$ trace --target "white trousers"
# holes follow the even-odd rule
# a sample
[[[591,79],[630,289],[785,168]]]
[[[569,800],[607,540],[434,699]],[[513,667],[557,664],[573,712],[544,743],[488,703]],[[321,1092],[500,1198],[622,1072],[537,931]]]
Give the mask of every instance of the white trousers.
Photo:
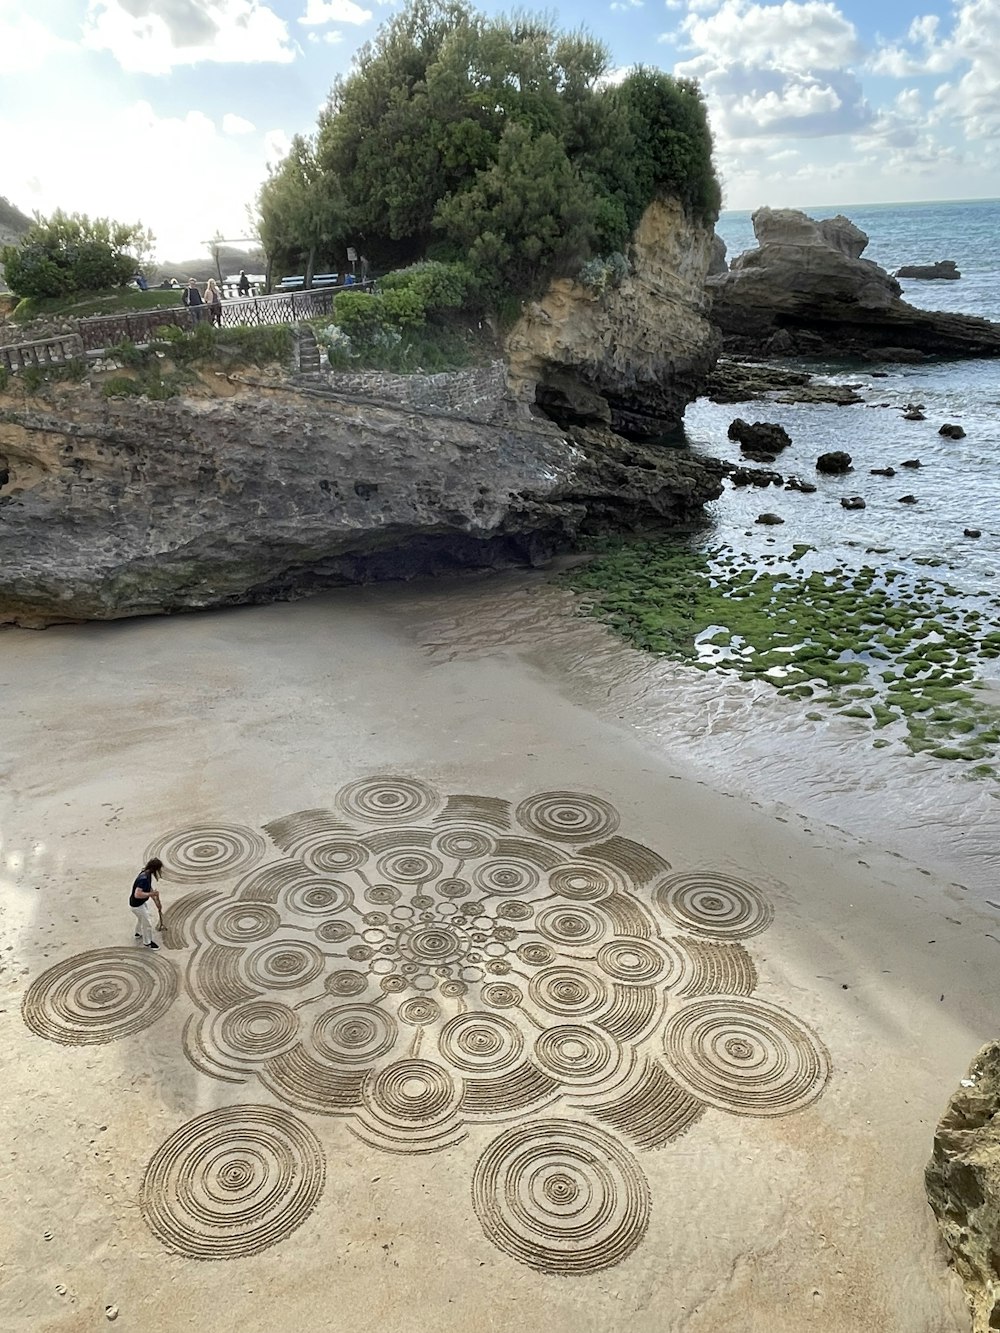
[[[131,908],[137,919],[142,936],[143,945],[150,943],[153,939],[153,925],[149,911],[148,901]]]

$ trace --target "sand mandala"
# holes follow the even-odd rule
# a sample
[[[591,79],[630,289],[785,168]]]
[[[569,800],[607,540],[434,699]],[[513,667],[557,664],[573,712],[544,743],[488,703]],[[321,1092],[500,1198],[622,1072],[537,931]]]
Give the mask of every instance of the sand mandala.
[[[66,1044],[94,1044],[128,1036],[158,1020],[182,992],[189,1002],[182,1043],[188,1060],[205,1075],[233,1085],[257,1084],[283,1106],[233,1105],[182,1125],[153,1156],[142,1184],[141,1209],[148,1226],[168,1249],[194,1259],[226,1259],[257,1252],[284,1239],[308,1217],[323,1191],[323,1149],[301,1115],[343,1117],[356,1137],[384,1152],[420,1155],[450,1150],[484,1125],[501,1127],[472,1169],[472,1208],[487,1238],[511,1258],[549,1274],[598,1272],[625,1260],[644,1239],[653,1204],[638,1152],[663,1148],[711,1109],[738,1116],[781,1117],[813,1104],[827,1084],[830,1060],[820,1040],[792,1013],[754,998],[757,970],[745,943],[772,923],[772,907],[756,886],[714,870],[675,873],[659,853],[624,836],[619,813],[604,799],[576,792],[542,792],[513,805],[497,797],[441,794],[410,777],[376,777],[347,784],[327,807],[274,819],[261,833],[237,826],[197,827],[166,834],[147,851],[193,889],[168,907],[167,951],[98,949],[58,963],[31,983],[23,1004],[24,1021],[41,1037]]]

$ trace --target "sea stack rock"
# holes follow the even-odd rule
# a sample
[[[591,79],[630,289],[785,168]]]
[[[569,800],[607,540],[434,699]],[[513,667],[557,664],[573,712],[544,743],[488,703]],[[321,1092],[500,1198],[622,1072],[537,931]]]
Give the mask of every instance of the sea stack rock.
[[[1000,1249],[1000,1042],[992,1041],[980,1050],[940,1119],[934,1138],[932,1155],[924,1175],[927,1196],[956,1269],[964,1283],[971,1310],[973,1333],[990,1333],[1000,1327],[1000,1275],[996,1266]]]
[[[760,208],[752,217],[758,247],[732,259],[728,272],[707,278],[707,289],[712,300],[712,318],[723,335],[725,350],[738,355],[864,356],[887,360],[921,360],[927,355],[1000,356],[1000,324],[968,316],[917,309],[903,301],[899,281],[862,256],[869,238],[844,216],[818,221],[797,210]]]

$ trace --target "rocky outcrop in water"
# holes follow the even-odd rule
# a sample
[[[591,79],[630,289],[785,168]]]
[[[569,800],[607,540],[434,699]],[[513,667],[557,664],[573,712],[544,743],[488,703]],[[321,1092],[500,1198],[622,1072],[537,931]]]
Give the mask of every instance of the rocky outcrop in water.
[[[799,211],[760,209],[752,216],[759,247],[734,258],[727,273],[706,280],[712,299],[712,318],[722,333],[727,350],[742,355],[863,356],[902,360],[930,355],[978,357],[1000,355],[1000,324],[968,316],[918,309],[902,301],[900,283],[877,265],[861,257],[869,238],[844,216],[817,222]]]
[[[927,280],[957,280],[961,278],[961,273],[958,269],[955,261],[944,260],[928,265],[905,265],[896,270],[896,277],[901,278]]]
[[[667,200],[650,204],[631,241],[630,272],[619,280],[612,275],[603,288],[585,286],[569,278],[554,281],[543,298],[531,304],[506,339],[510,389],[520,401],[535,404],[560,423],[601,424],[634,438],[655,438],[679,427],[686,406],[702,392],[718,354],[719,338],[707,316],[705,281],[713,251],[713,229],[691,222],[678,202]]]
[[[99,382],[54,385],[29,398],[15,382],[0,399],[0,623],[32,625],[287,598],[342,583],[539,561],[583,534],[670,524],[690,518],[722,490],[723,465],[677,450],[652,449],[593,428],[562,429],[510,400],[500,366],[435,378],[428,403],[421,401],[419,377],[377,376],[337,394],[334,378],[207,376],[185,396],[162,402],[102,397]]]
[[[935,1133],[932,1156],[924,1174],[927,1196],[956,1269],[964,1281],[973,1319],[973,1333],[988,1333],[1000,1327],[1000,1042],[993,1041],[981,1049],[949,1103]]]

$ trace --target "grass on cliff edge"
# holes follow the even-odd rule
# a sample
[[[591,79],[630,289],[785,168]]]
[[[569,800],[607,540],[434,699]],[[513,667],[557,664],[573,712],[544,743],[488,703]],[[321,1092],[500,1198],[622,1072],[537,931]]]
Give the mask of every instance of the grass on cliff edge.
[[[53,318],[64,317],[79,318],[181,306],[181,290],[155,289],[143,292],[135,288],[114,288],[92,293],[75,293],[69,296],[44,298],[23,298],[14,306],[11,317],[15,322],[22,323],[33,319],[48,317]]]
[[[636,647],[663,654],[705,670],[716,669],[768,684],[780,694],[815,704],[868,726],[876,749],[898,740],[911,752],[965,762],[972,777],[993,777],[1000,752],[1000,708],[988,701],[975,667],[1000,656],[1000,602],[986,594],[971,600],[949,585],[894,569],[801,569],[800,562],[813,548],[797,545],[787,557],[765,556],[762,566],[725,548],[700,553],[670,542],[606,543],[592,562],[562,576],[586,597],[585,609]]]

